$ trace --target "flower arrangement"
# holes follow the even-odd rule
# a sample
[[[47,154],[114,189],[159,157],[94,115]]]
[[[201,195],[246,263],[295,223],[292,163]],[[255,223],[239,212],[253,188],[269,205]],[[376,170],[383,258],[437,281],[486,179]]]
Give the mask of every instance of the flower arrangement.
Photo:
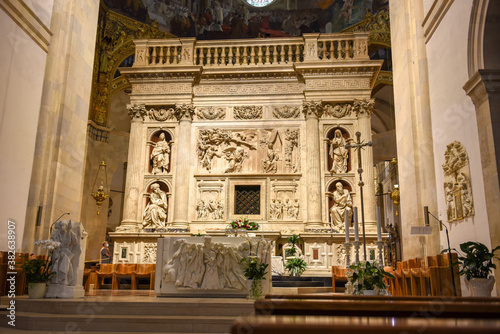
[[[28,285],[32,287],[35,283],[48,283],[53,275],[56,273],[50,271],[50,269],[52,264],[50,260],[40,259],[32,259],[28,260],[21,265],[21,267],[24,271]]]
[[[263,291],[262,282],[265,278],[269,264],[267,262],[270,246],[270,242],[263,239],[258,240],[257,242],[248,239],[248,256],[242,258],[240,262],[243,266],[244,275],[248,280],[252,280],[251,286],[249,290],[249,298],[256,299],[261,296]]]
[[[354,264],[348,267],[352,271],[352,275],[348,276],[348,281],[352,280],[354,290],[354,294],[364,294],[363,291],[368,290],[377,290],[379,294],[386,293],[388,287],[385,283],[383,278],[387,277],[395,279],[393,275],[387,272],[382,268],[375,265],[370,264],[370,262],[359,262],[358,264]]]
[[[241,218],[238,220],[232,220],[230,224],[232,229],[239,229],[254,230],[258,230],[259,226],[260,225],[255,222],[253,222],[249,221],[248,217],[243,217],[245,218]]]

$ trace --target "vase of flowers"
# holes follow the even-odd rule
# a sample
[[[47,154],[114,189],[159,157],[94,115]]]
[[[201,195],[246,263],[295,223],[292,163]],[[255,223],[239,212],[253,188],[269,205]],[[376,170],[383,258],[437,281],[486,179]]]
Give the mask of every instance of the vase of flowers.
[[[241,263],[243,264],[244,274],[247,279],[248,295],[248,299],[257,299],[261,297],[263,292],[263,282],[267,273],[268,264],[267,261],[270,243],[262,239],[258,241],[254,247],[252,241],[248,239],[249,249],[249,255],[241,259]]]
[[[31,259],[23,263],[21,267],[24,271],[28,285],[28,290],[29,298],[34,298],[36,299],[43,298],[47,284],[50,280],[54,273],[50,272],[51,263],[45,259]]]

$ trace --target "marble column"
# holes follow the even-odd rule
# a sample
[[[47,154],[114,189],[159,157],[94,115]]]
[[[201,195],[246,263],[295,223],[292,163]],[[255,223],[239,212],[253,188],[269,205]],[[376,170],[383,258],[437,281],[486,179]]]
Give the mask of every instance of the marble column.
[[[147,114],[147,111],[144,105],[128,105],[129,115],[131,118],[131,124],[127,168],[125,191],[125,197],[123,211],[123,219],[120,226],[115,231],[121,231],[136,230],[141,219],[138,213],[138,209],[140,200],[142,172],[141,171],[141,165],[142,161],[141,156],[143,122]]]
[[[306,147],[307,159],[306,170],[307,192],[307,214],[306,229],[317,229],[325,227],[322,220],[322,207],[321,184],[320,151],[319,119],[323,113],[322,103],[308,102],[303,103],[303,110],[306,121]]]
[[[191,125],[194,113],[194,106],[184,104],[181,106],[176,106],[174,114],[179,123],[177,143],[177,152],[175,164],[175,172],[173,200],[174,209],[172,227],[177,229],[188,229],[189,227],[188,217],[189,199],[189,187],[191,166],[192,162],[190,159]]]
[[[375,208],[376,204],[374,176],[373,159],[373,148],[369,146],[362,147],[361,156],[363,173],[362,178],[364,183],[363,190],[363,198],[366,232],[374,232],[376,229],[376,213]],[[375,100],[373,99],[367,99],[363,100],[355,100],[353,104],[354,110],[358,119],[358,130],[361,134],[361,141],[365,143],[372,141],[371,124],[371,117]],[[359,175],[356,167],[355,171],[359,182]],[[357,193],[361,193],[358,190]]]

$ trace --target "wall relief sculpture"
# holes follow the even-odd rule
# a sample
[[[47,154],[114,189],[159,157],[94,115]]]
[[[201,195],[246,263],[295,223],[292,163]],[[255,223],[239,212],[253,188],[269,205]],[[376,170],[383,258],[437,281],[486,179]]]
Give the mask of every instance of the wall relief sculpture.
[[[197,204],[196,209],[197,220],[222,220],[224,216],[224,207],[222,199],[218,201],[212,200],[206,200],[200,199]]]
[[[295,118],[299,117],[300,113],[300,109],[299,107],[285,106],[281,106],[277,107],[273,107],[273,116],[278,119],[286,119]]]
[[[174,117],[175,109],[173,108],[163,109],[165,108],[157,109],[152,108],[148,110],[148,115],[151,120],[159,121],[161,122],[169,120],[175,120],[175,115]]]
[[[285,132],[285,167],[289,169],[294,173],[299,172],[300,161],[299,138],[299,129],[286,129]]]
[[[233,131],[216,128],[212,129],[200,130],[197,150],[200,167],[211,173],[214,158],[215,159],[223,158],[227,163],[223,173],[236,173],[241,172],[244,160],[248,158],[248,153],[245,147],[251,150],[256,150],[256,146],[251,143],[256,135],[255,131]]]
[[[474,209],[472,191],[470,177],[470,169],[468,157],[466,150],[462,143],[457,140],[452,143],[448,144],[445,154],[445,161],[443,165],[444,177],[444,189],[447,208],[447,217],[449,222],[461,220],[466,217],[474,215]]]
[[[269,220],[299,220],[300,210],[300,203],[297,197],[297,192],[298,184],[293,180],[288,180],[277,180],[273,181],[271,186],[273,194],[269,206]]]
[[[338,118],[347,117],[351,115],[352,109],[352,105],[350,104],[335,104],[337,105],[326,104],[324,107],[324,112],[323,117],[329,117]]]
[[[212,107],[209,107],[205,108],[196,108],[196,114],[199,120],[218,120],[225,119],[226,113],[226,112],[225,108],[217,107],[219,108]]]
[[[206,238],[203,244],[188,243],[185,239],[176,240],[174,243],[174,254],[163,269],[163,281],[167,283],[172,282],[178,287],[190,288],[197,290],[216,290],[229,289],[242,290],[246,288],[246,280],[241,263],[243,247],[231,244],[215,243],[211,242],[210,238]]]
[[[263,107],[261,106],[235,106],[233,110],[235,119],[245,120],[256,119],[261,119],[263,114]]]
[[[143,255],[143,259],[142,263],[156,263],[157,248],[157,244],[155,243],[145,243],[144,246]]]
[[[149,200],[144,211],[142,224],[143,228],[165,228],[166,226],[167,211],[168,207],[167,195],[164,191],[160,189],[160,185],[157,183],[153,183],[150,187],[151,191],[152,191],[149,195]]]

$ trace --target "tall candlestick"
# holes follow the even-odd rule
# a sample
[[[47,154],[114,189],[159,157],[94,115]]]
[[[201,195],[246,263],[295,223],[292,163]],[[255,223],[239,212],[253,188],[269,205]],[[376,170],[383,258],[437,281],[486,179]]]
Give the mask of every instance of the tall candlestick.
[[[345,210],[345,243],[349,243],[349,233],[350,235],[349,226],[349,210]]]
[[[354,207],[354,230],[355,240],[356,242],[359,241],[358,223],[358,218],[357,207]]]
[[[377,241],[381,241],[382,240],[381,233],[381,219],[380,206],[377,206],[376,208],[377,226]]]

